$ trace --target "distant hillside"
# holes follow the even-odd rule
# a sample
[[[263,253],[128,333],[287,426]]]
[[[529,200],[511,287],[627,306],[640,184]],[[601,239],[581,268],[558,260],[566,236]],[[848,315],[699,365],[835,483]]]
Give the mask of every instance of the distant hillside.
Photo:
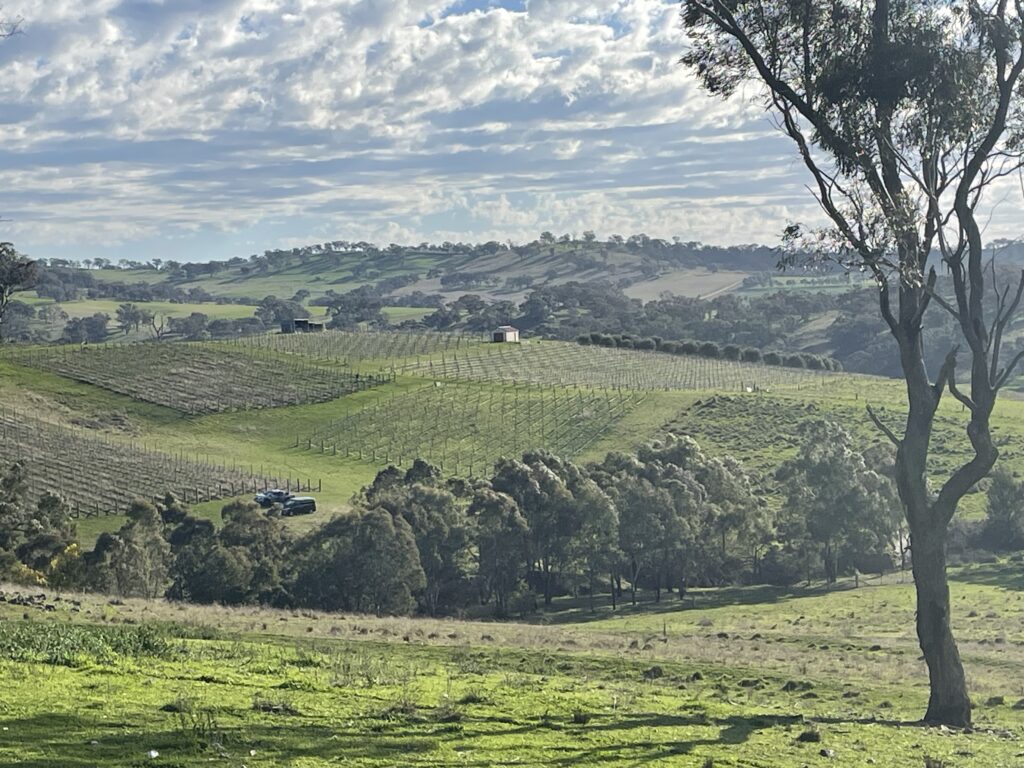
[[[269,295],[285,298],[306,290],[311,299],[367,286],[384,286],[386,293],[401,297],[424,295],[446,302],[470,291],[487,300],[520,301],[530,289],[572,281],[611,283],[636,298],[653,299],[666,290],[681,296],[710,296],[740,288],[748,274],[772,269],[778,259],[772,249],[762,246],[715,247],[693,242],[670,242],[641,235],[599,241],[589,235],[577,238],[567,235],[557,238],[546,233],[537,240],[523,245],[493,242],[472,245],[459,243],[378,246],[363,242],[335,241],[221,261],[188,263],[156,260],[149,262],[123,261],[116,265],[101,258],[80,263],[55,259],[49,261],[42,279],[43,284],[69,283],[87,290],[110,286],[149,286],[163,295],[171,288],[188,293],[191,299],[257,300]]]

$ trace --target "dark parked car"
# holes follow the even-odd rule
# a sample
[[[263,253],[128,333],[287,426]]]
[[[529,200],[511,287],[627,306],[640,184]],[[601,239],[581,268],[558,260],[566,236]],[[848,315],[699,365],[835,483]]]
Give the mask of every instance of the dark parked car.
[[[268,508],[275,504],[283,504],[294,497],[289,491],[278,489],[271,489],[260,492],[254,497],[254,501],[262,507]]]
[[[311,497],[293,497],[284,502],[282,509],[282,515],[289,516],[314,513],[317,509],[315,499]]]

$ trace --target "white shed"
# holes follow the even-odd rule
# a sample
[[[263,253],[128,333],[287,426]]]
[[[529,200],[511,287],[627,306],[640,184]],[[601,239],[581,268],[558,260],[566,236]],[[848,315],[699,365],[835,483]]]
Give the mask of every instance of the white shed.
[[[491,340],[495,343],[517,343],[520,341],[519,330],[512,326],[506,325],[500,327],[493,332]]]

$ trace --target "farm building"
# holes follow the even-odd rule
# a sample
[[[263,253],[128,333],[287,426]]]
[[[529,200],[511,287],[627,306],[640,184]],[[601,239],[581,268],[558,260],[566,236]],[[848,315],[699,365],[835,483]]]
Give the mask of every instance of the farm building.
[[[493,343],[517,343],[520,341],[519,330],[512,326],[505,325],[500,327],[493,332],[492,339]]]
[[[325,327],[323,323],[312,322],[307,318],[297,318],[289,321],[285,321],[281,323],[281,332],[286,334],[299,333],[322,332]]]

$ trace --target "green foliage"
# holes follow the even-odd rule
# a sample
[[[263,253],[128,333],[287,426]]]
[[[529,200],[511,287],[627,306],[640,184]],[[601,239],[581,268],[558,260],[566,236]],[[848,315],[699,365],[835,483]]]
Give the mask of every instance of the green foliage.
[[[426,578],[420,562],[414,533],[405,519],[377,507],[337,517],[298,543],[295,553],[294,573],[291,590],[297,604],[327,610],[352,610],[380,614],[408,614],[415,605],[414,594],[426,587]]]
[[[891,481],[868,467],[862,454],[854,448],[850,435],[834,423],[812,419],[801,426],[802,448],[797,456],[784,464],[778,472],[778,479],[784,482],[787,490],[787,502],[780,520],[780,538],[785,548],[800,552],[805,560],[811,547],[818,547],[825,576],[830,583],[837,580],[841,563],[848,567],[855,566],[859,558],[892,550],[895,545],[896,529],[891,511],[897,500]]]
[[[993,472],[987,492],[986,519],[983,531],[983,537],[987,546],[996,551],[1009,551],[1024,547],[1024,484],[1020,483],[1007,469],[1000,467]]]
[[[172,652],[173,646],[164,632],[158,627],[148,624],[135,627],[107,627],[85,626],[61,623],[51,624],[1,622],[0,627],[0,658],[12,661],[33,662],[72,667],[83,666],[93,663],[111,663],[119,657],[130,659],[167,658]]]

